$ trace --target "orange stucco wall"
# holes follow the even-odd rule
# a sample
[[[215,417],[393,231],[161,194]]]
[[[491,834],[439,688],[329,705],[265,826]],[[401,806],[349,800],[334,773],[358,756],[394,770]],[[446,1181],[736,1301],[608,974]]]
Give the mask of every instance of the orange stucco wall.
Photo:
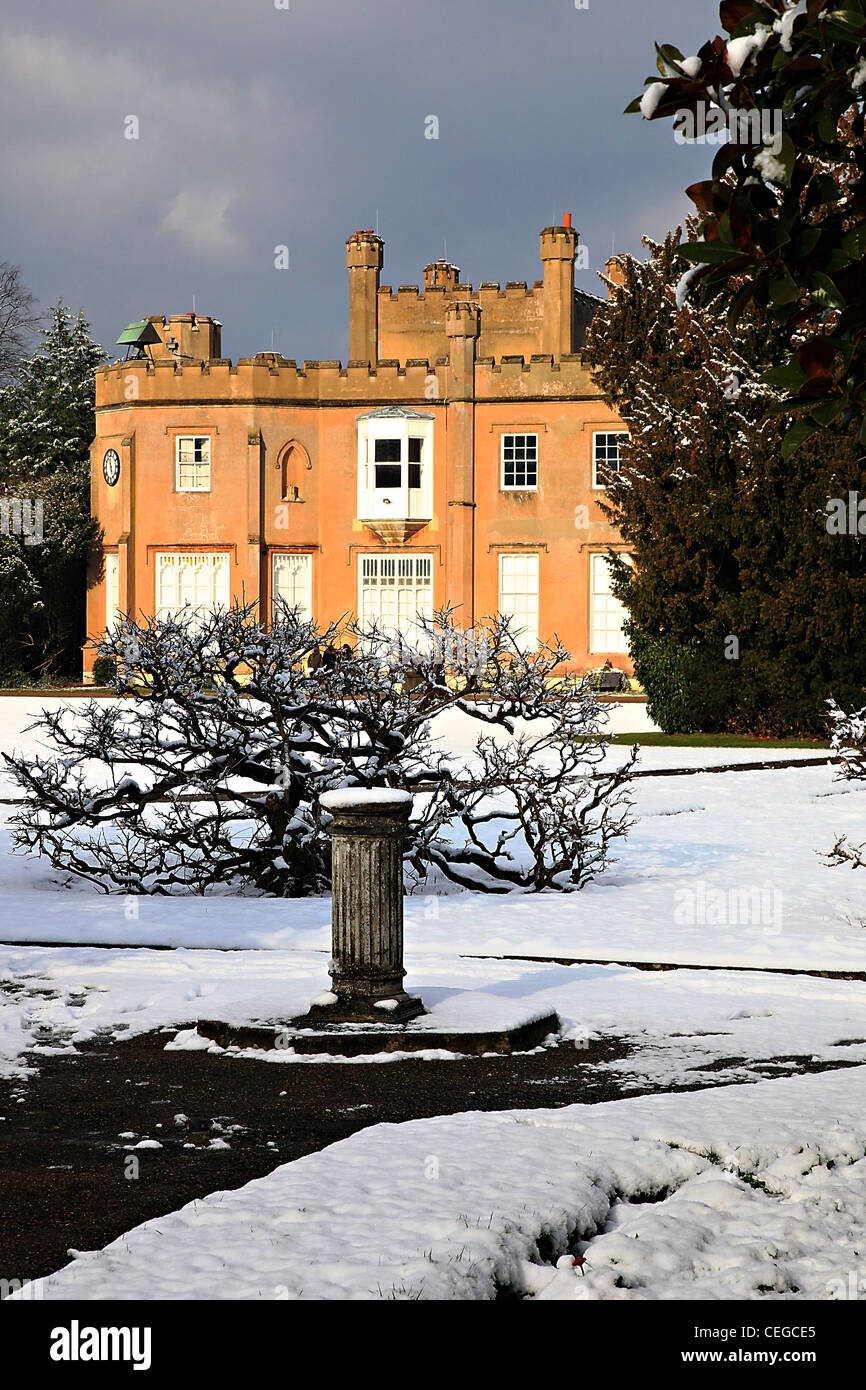
[[[581,671],[610,659],[630,673],[628,656],[589,651],[589,555],[619,542],[600,511],[592,484],[592,429],[623,428],[602,402],[580,352],[513,354],[483,356],[486,304],[507,305],[507,322],[491,326],[488,340],[522,333],[513,306],[527,303],[526,341],[539,332],[541,290],[474,295],[461,285],[461,298],[434,292],[438,318],[413,336],[410,326],[427,297],[419,295],[399,326],[393,318],[386,333],[400,335],[400,352],[371,366],[363,362],[293,363],[271,353],[231,362],[177,360],[159,344],[150,361],[116,363],[97,372],[97,432],[92,451],[92,508],[103,529],[103,544],[92,565],[87,624],[91,636],[104,628],[107,618],[103,555],[116,549],[119,557],[119,602],[122,610],[152,614],[155,604],[154,554],[161,550],[225,550],[229,552],[232,597],[269,601],[270,556],[277,550],[301,549],[312,553],[313,612],[322,622],[357,610],[359,554],[412,550],[433,556],[433,605],[461,602],[463,617],[477,619],[498,608],[499,556],[504,550],[539,554],[539,632],[544,639],[557,634],[572,654],[572,669]],[[404,404],[433,416],[433,502],[431,519],[400,544],[384,541],[357,516],[358,417],[366,409]],[[535,493],[500,490],[500,437],[505,432],[536,433],[539,439],[539,485]],[[211,436],[211,491],[184,494],[175,489],[175,439],[179,433]],[[120,480],[110,488],[103,478],[102,460],[109,447],[121,457]],[[284,499],[282,458],[288,445],[296,445],[287,473],[298,500]],[[445,299],[451,303],[448,335],[444,330]],[[162,336],[178,329],[154,320]]]

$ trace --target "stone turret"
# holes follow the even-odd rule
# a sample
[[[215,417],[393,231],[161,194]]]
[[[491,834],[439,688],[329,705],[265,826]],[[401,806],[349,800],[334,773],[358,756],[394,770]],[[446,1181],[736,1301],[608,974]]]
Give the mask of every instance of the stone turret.
[[[481,314],[477,303],[465,300],[458,300],[449,304],[446,313],[446,334],[448,339],[450,363],[450,394],[453,399],[470,399],[474,394],[474,372],[477,342],[481,329]]]
[[[573,321],[574,317],[574,268],[578,237],[571,225],[571,215],[566,213],[563,225],[546,227],[540,235],[540,254],[543,265],[543,301],[542,352],[556,357],[574,351]]]
[[[346,242],[347,258],[350,280],[350,315],[349,360],[373,364],[378,360],[378,302],[379,278],[383,262],[383,241],[372,230],[357,230]]]
[[[425,291],[438,288],[448,291],[453,291],[459,286],[460,269],[455,265],[442,260],[427,264],[424,269],[424,287]]]

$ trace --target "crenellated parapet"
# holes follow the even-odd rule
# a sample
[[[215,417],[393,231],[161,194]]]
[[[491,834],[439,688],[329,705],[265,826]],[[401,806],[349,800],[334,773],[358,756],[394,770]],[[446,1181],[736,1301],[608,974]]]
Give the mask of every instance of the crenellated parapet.
[[[366,362],[352,361],[343,366],[338,360],[307,360],[301,363],[271,353],[240,359],[235,365],[225,358],[203,363],[140,360],[113,364],[96,372],[96,410],[156,404],[182,406],[184,402],[203,403],[295,404],[349,401],[390,402],[404,400],[435,399],[447,392],[449,361],[446,355],[436,358],[416,358],[411,361],[383,360],[372,367]]]
[[[159,338],[147,355],[97,371],[97,409],[104,410],[151,404],[260,404],[384,403],[482,399],[499,393],[586,397],[597,394],[577,348],[598,301],[574,289],[573,272],[578,236],[567,213],[561,225],[544,228],[539,239],[544,278],[536,281],[482,281],[476,289],[461,280],[459,267],[444,259],[427,264],[422,285],[379,286],[384,243],[372,229],[359,230],[346,240],[346,259],[350,280],[350,339],[347,365],[335,359],[296,361],[271,350],[233,362],[220,356],[219,321],[191,314],[149,319]]]
[[[514,394],[545,396],[598,395],[583,354],[511,354],[474,356],[475,344],[484,345],[478,337],[479,310],[473,302],[459,301],[449,307],[446,341],[450,352],[432,357],[380,360],[374,368],[360,361],[308,360],[298,363],[274,353],[264,353],[232,363],[226,358],[199,364],[166,360],[114,363],[96,372],[96,404],[98,410],[159,404],[180,406],[184,403],[310,404],[367,401],[371,403],[434,401],[474,395],[476,399]],[[464,344],[473,343],[474,379]]]

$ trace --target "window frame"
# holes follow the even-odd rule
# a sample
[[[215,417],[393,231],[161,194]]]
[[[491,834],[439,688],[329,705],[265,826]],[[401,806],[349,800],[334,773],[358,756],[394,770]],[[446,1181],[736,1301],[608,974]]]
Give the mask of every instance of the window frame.
[[[501,432],[500,439],[500,491],[507,492],[537,492],[539,488],[539,466],[540,462],[539,437],[538,431],[524,431],[520,432],[509,430]],[[535,439],[535,456],[534,461],[535,483],[507,483],[505,479],[505,468],[506,464],[505,453],[507,439],[514,441],[519,439],[524,440]],[[524,455],[523,463],[526,474],[526,459]],[[515,460],[511,459],[512,471],[515,465]]]
[[[363,627],[367,622],[364,601],[365,590],[374,589],[381,592],[385,586],[382,582],[384,566],[393,565],[393,587],[395,594],[401,587],[406,587],[406,580],[412,578],[412,592],[422,592],[429,595],[429,610],[426,614],[430,619],[435,611],[434,600],[434,585],[435,569],[433,552],[409,549],[400,551],[374,551],[358,553],[357,586],[358,600],[357,609],[359,625]],[[416,632],[403,632],[399,627],[396,632],[387,634],[397,640],[402,639],[409,645],[419,645],[420,634]],[[373,570],[377,571],[377,582],[373,584],[366,582]],[[408,562],[416,572],[410,576],[406,574],[404,568]],[[421,579],[420,569],[424,567],[423,583],[417,582]]]
[[[597,491],[607,490],[607,484],[598,480],[597,439],[601,436],[615,435],[619,437],[629,437],[630,431],[626,429],[610,428],[592,430],[592,458],[591,462],[592,474],[592,490]],[[621,459],[619,468],[617,472],[621,470]]]
[[[212,475],[213,459],[212,438],[211,434],[200,434],[178,433],[175,437],[175,491],[181,493],[209,493],[212,489]],[[180,456],[182,444],[188,441],[192,441],[194,453],[197,441],[207,440],[207,460],[182,461]],[[181,482],[181,467],[191,467],[195,470],[201,467],[206,462],[207,471],[207,485],[186,485]]]
[[[181,548],[154,551],[154,615],[158,618],[162,616],[176,617],[186,611],[211,613],[215,607],[221,610],[229,609],[232,600],[231,583],[231,554],[227,548],[201,548],[187,551]],[[165,563],[175,567],[177,572],[176,589],[179,583],[181,565],[191,562],[195,564],[208,564],[212,574],[212,593],[218,570],[223,575],[225,592],[225,603],[214,600],[211,606],[201,609],[197,604],[186,604],[172,607],[162,602],[162,571]]]
[[[271,554],[270,567],[270,599],[271,621],[275,616],[275,600],[281,596],[277,593],[276,572],[279,567],[279,562],[288,558],[305,561],[307,604],[306,610],[301,610],[301,605],[296,605],[301,622],[313,622],[313,551],[273,550]]]
[[[113,628],[121,618],[120,605],[120,578],[119,553],[116,549],[104,552],[105,577],[106,623],[106,630]]]
[[[535,623],[533,629],[522,629],[520,633],[511,632],[519,651],[530,653],[538,651],[540,643],[540,596],[541,580],[540,552],[535,550],[530,551],[522,550],[511,551],[506,550],[499,553],[498,566],[497,611],[504,616],[516,619],[518,615],[511,611],[506,611],[503,606],[504,583],[503,578],[506,562],[520,559],[534,561],[535,592]],[[516,589],[513,593],[518,597]]]
[[[622,629],[622,623],[627,615],[626,607],[608,589],[606,593],[597,593],[593,583],[597,560],[604,562],[610,573],[607,551],[595,550],[589,553],[588,600],[589,608],[587,638],[588,646],[587,650],[590,655],[629,655],[628,639]],[[619,606],[622,616],[620,620],[620,629],[625,646],[619,647],[602,647],[594,645],[594,600],[596,596],[613,599]],[[633,559],[630,554],[623,552],[620,557],[629,565],[633,565]],[[609,626],[606,621],[605,626],[606,635]]]

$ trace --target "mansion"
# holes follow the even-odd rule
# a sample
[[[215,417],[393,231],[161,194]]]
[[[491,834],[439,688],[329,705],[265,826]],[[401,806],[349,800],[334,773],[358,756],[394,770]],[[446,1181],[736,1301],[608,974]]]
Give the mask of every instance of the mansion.
[[[569,215],[539,236],[543,278],[534,282],[463,284],[457,267],[442,260],[425,266],[423,285],[380,286],[384,242],[370,230],[358,230],[346,241],[350,307],[348,361],[292,361],[270,351],[233,363],[221,356],[220,322],[203,315],[154,316],[130,326],[118,341],[139,355],[97,370],[96,436],[92,449],[92,510],[103,531],[88,590],[87,632],[96,636],[122,611],[135,617],[256,600],[266,615],[278,596],[322,624],[348,614],[411,638],[418,616],[452,603],[457,623],[466,627],[497,611],[510,615],[525,647],[557,636],[572,655],[569,669],[579,673],[609,661],[630,673],[621,606],[611,592],[607,552],[624,548],[597,504],[611,471],[618,468],[623,425],[602,399],[580,350],[598,300],[573,287],[577,236]],[[93,650],[85,651],[85,680],[92,680]]]

